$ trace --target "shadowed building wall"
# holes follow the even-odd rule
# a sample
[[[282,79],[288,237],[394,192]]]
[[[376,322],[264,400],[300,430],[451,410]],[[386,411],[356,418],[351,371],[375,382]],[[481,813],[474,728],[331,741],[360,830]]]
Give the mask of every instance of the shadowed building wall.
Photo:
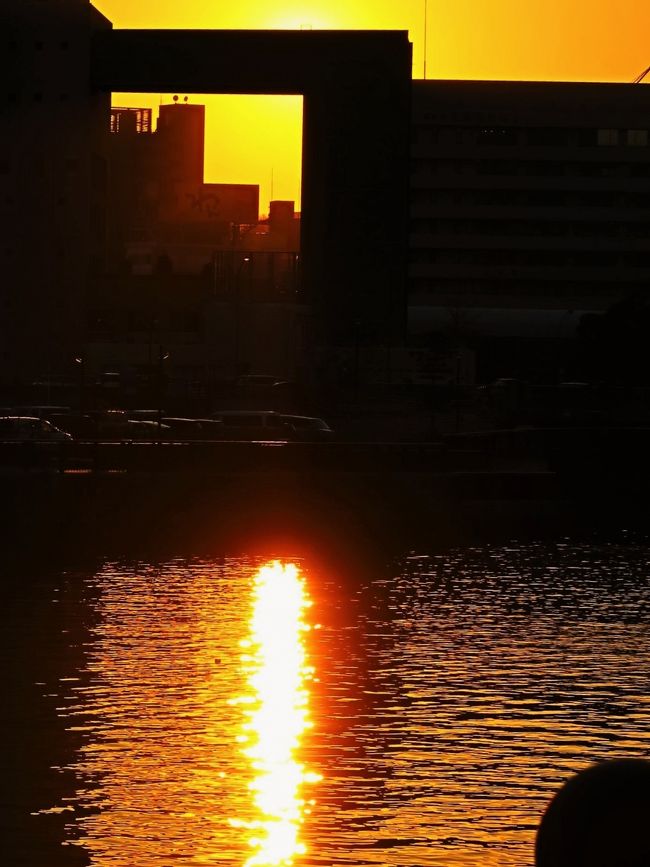
[[[3,94],[0,106],[0,206],[2,265],[0,332],[0,380],[10,382],[65,369],[81,350],[83,314],[88,274],[93,262],[100,265],[105,242],[105,170],[104,151],[111,96],[92,89],[90,79],[90,46],[92,33],[111,24],[85,0],[23,0],[3,4],[2,84]]]
[[[327,343],[349,343],[353,338],[385,343],[402,338],[405,316],[405,284],[408,196],[408,162],[410,129],[411,49],[406,32],[250,31],[114,31],[98,36],[94,43],[92,70],[94,86],[103,91],[304,94],[303,142],[302,271],[307,300],[312,304],[319,332],[317,340]]]
[[[413,81],[413,115],[409,292],[413,325],[426,330],[449,326],[449,310],[469,310],[471,329],[490,333],[528,335],[550,333],[566,337],[574,334],[581,311],[602,310],[623,297],[650,292],[650,88],[638,84],[477,81]]]

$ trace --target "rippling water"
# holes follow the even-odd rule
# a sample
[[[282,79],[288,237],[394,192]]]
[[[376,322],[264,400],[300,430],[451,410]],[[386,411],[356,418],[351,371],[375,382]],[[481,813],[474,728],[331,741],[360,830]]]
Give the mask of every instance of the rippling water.
[[[415,551],[381,575],[346,583],[299,563],[313,607],[305,608],[301,667],[313,666],[315,678],[296,681],[304,696],[290,707],[310,708],[314,728],[303,727],[292,743],[298,835],[307,852],[296,856],[296,864],[449,865],[530,865],[535,828],[550,796],[570,772],[600,758],[650,754],[650,548],[644,544],[578,545],[568,541],[557,545],[512,544],[433,555]],[[31,807],[31,832],[40,842],[41,864],[91,864],[97,867],[169,867],[173,865],[244,865],[252,856],[250,829],[261,824],[254,764],[241,743],[246,706],[234,700],[246,693],[246,656],[260,560],[237,558],[157,564],[105,562],[95,573],[50,576],[38,604],[15,593],[7,615],[7,636],[21,674],[17,716],[28,707],[30,723],[12,734],[29,767],[32,783],[16,789],[13,817]],[[278,595],[277,629],[289,635],[293,627]],[[248,863],[282,863],[258,858]]]

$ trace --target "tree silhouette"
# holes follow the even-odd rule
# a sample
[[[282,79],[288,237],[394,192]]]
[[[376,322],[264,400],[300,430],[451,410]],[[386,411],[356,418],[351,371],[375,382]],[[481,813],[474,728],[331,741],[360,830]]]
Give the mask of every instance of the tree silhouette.
[[[578,327],[579,357],[579,368],[581,376],[592,381],[641,385],[650,384],[650,304],[645,296],[635,294],[615,303],[604,314],[585,314],[581,319]]]

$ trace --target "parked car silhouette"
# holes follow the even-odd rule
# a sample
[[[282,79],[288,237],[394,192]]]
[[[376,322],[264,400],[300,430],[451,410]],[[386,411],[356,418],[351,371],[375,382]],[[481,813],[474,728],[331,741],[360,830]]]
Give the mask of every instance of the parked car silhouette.
[[[264,441],[286,439],[286,427],[280,414],[273,411],[237,410],[225,410],[212,413],[211,418],[221,422],[223,426],[223,438],[231,440]]]
[[[225,427],[222,421],[215,419],[172,417],[162,417],[162,423],[167,427],[166,438],[177,438],[181,440],[219,440],[224,438],[224,433]]]
[[[134,439],[155,439],[168,438],[170,430],[168,425],[149,420],[140,420],[128,419],[120,431],[120,437],[127,440]]]
[[[319,418],[279,413],[271,410],[264,411],[244,410],[224,410],[213,413],[212,418],[221,421],[224,426],[224,439],[262,441],[275,440],[312,441],[332,438],[333,433],[325,421]]]
[[[47,420],[28,416],[2,416],[0,420],[0,441],[9,442],[64,442],[72,440],[72,436],[56,427]]]
[[[332,439],[333,435],[333,431],[322,418],[284,414],[281,417],[289,438],[295,441],[327,441]]]

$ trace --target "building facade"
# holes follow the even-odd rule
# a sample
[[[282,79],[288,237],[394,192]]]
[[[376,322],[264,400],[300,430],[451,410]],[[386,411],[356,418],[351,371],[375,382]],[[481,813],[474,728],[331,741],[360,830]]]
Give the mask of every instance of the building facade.
[[[643,85],[529,82],[409,81],[410,49],[403,33],[115,31],[87,0],[16,0],[5,5],[7,73],[0,146],[0,203],[3,225],[3,279],[0,294],[0,379],[5,385],[68,370],[91,344],[140,344],[150,367],[162,344],[161,331],[179,334],[198,370],[204,362],[233,372],[246,363],[257,371],[277,336],[285,376],[297,369],[307,347],[338,347],[354,359],[376,347],[393,348],[437,334],[519,337],[571,338],[583,313],[604,310],[621,299],[647,294],[650,286],[650,90]],[[149,110],[110,108],[110,89],[170,89],[169,57],[192,58],[173,67],[187,91],[264,92],[304,92],[303,212],[299,221],[291,203],[273,203],[268,224],[257,224],[257,185],[205,185],[203,174],[205,118],[203,106],[178,102],[162,107],[155,133]],[[251,67],[230,61],[249,52],[275,59],[267,80]],[[331,57],[342,58],[333,81]],[[108,349],[97,364],[111,361]],[[409,335],[402,327],[408,309]],[[282,308],[290,309],[285,330]]]
[[[650,88],[637,84],[459,81],[414,81],[410,195],[409,290],[411,331],[441,328],[452,319],[465,320],[466,327],[496,334],[572,334],[582,312],[601,311],[622,298],[650,291]]]
[[[0,106],[0,219],[2,226],[2,288],[0,292],[0,381],[11,384],[67,368],[82,349],[84,311],[87,301],[89,272],[101,266],[106,245],[106,147],[111,96],[92,89],[90,75],[92,36],[111,25],[85,0],[23,0],[3,5],[3,97]]]

